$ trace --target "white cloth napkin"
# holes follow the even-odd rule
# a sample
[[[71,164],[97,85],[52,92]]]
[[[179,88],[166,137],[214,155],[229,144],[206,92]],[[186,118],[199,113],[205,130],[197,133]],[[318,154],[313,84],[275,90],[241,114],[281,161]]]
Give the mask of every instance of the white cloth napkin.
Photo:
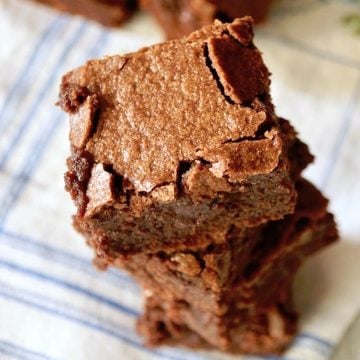
[[[123,28],[112,32],[78,18],[64,15],[24,0],[0,0],[0,320],[0,359],[188,359],[253,359],[257,357],[234,357],[215,352],[193,352],[172,348],[146,349],[134,329],[135,320],[142,307],[139,289],[125,273],[113,270],[102,273],[91,267],[92,253],[83,240],[71,227],[71,215],[75,209],[63,187],[68,127],[66,118],[55,105],[60,76],[88,59],[118,53],[125,53],[162,40],[162,33],[149,16],[139,14]],[[341,18],[359,8],[354,2],[303,0],[279,1],[267,24],[257,29],[256,43],[264,53],[265,60],[273,74],[272,93],[279,114],[291,120],[317,157],[317,162],[305,172],[332,199],[331,208],[337,217],[343,241],[310,260],[297,277],[296,296],[301,315],[300,332],[283,358],[290,360],[327,359],[360,309],[360,180],[360,37],[343,25]]]

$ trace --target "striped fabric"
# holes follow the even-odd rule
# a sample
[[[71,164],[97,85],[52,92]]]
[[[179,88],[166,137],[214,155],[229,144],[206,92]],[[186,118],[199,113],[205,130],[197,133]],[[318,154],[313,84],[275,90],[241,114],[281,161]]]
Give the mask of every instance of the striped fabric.
[[[234,357],[214,352],[193,352],[172,348],[146,349],[134,329],[135,320],[141,310],[141,294],[135,283],[124,273],[112,270],[102,273],[95,270],[91,263],[92,253],[71,227],[71,215],[75,209],[63,189],[68,127],[65,117],[55,105],[60,75],[90,59],[109,54],[129,52],[162,39],[161,32],[151,20],[142,13],[120,30],[108,31],[82,19],[63,15],[24,0],[0,0],[0,281],[0,359],[180,359],[259,359],[255,357]],[[279,3],[267,25],[258,29],[256,39],[273,74],[273,95],[278,113],[292,121],[318,158],[306,174],[332,198],[332,207],[340,225],[343,243],[326,251],[308,262],[297,278],[296,291],[297,302],[302,314],[300,333],[283,358],[288,360],[327,359],[360,309],[359,273],[360,239],[360,68],[360,39],[342,24],[341,18],[357,8],[356,2],[308,0],[284,0]]]

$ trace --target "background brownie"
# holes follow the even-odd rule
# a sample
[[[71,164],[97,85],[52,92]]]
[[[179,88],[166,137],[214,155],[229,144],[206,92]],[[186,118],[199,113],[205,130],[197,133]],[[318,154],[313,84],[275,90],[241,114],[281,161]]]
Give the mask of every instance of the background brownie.
[[[78,207],[75,223],[78,229],[107,252],[152,252],[198,246],[197,242],[200,238],[206,243],[221,242],[230,225],[249,227],[280,218],[294,211],[296,195],[293,183],[294,168],[303,167],[312,159],[304,146],[304,158],[292,166],[293,142],[300,143],[289,126],[275,116],[269,95],[269,73],[252,41],[252,19],[247,18],[228,24],[217,23],[192,34],[189,38],[160,44],[123,57],[115,56],[100,60],[94,60],[64,76],[61,87],[60,104],[70,116],[72,155],[68,160],[67,187]]]
[[[224,21],[232,21],[233,19],[242,17],[247,15],[252,16],[255,22],[260,22],[265,19],[273,0],[182,0],[140,0],[140,5],[145,9],[151,12],[164,30],[168,39],[178,38],[189,34],[194,31],[212,23],[216,19]]]
[[[262,22],[266,17],[273,0],[192,0],[140,0],[141,7],[151,13],[157,20],[164,30],[168,39],[179,38],[212,23],[216,19],[224,21],[230,21],[247,15],[252,16],[255,22]],[[35,0],[35,1],[58,8],[58,10],[80,15],[100,23],[106,26],[117,26],[123,23],[137,9],[139,0],[79,0],[75,1],[69,0]]]
[[[137,0],[36,0],[38,2],[52,6],[59,10],[84,16],[92,20],[94,20],[106,26],[117,26],[127,19],[137,8]]]

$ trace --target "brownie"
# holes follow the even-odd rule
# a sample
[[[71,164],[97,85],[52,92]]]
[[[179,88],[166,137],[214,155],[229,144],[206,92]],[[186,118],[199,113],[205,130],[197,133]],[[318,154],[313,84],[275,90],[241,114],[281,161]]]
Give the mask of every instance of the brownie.
[[[243,18],[229,24],[215,23],[183,39],[162,43],[125,56],[114,56],[99,60],[93,60],[65,75],[62,80],[59,104],[70,116],[70,139],[72,153],[68,161],[68,171],[65,177],[67,189],[73,197],[78,209],[74,222],[77,229],[92,241],[97,241],[99,251],[130,253],[185,249],[222,241],[230,226],[253,227],[271,220],[277,220],[294,211],[296,196],[293,177],[312,159],[305,146],[299,141],[290,126],[284,126],[284,121],[276,117],[269,94],[269,73],[252,41],[253,35],[251,18]],[[303,159],[291,163],[295,151],[304,153]],[[294,150],[302,144],[302,150]]]
[[[52,6],[61,11],[68,12],[75,14],[81,15],[92,20],[94,20],[106,26],[115,26],[119,25],[129,18],[132,13],[137,9],[137,0],[60,0],[35,0],[41,3]]]
[[[146,299],[146,311],[139,321],[139,330],[147,339],[149,345],[167,344],[175,341],[184,343],[178,339],[192,334],[202,339],[191,346],[206,347],[210,346],[231,352],[270,353],[279,353],[290,340],[296,329],[297,314],[292,305],[291,287],[295,273],[304,260],[310,255],[337,240],[337,232],[333,216],[327,212],[327,201],[315,187],[305,180],[300,180],[297,184],[299,199],[295,213],[282,220],[263,225],[246,236],[242,234],[236,241],[229,239],[227,250],[222,246],[216,246],[204,251],[170,254],[134,255],[125,258],[121,256],[112,264],[128,269],[145,289]]]
[[[266,17],[269,11],[270,6],[273,0],[220,0],[140,0],[141,7],[151,13],[163,28],[168,39],[179,38],[212,23],[216,19],[224,21],[231,21],[237,18],[247,15],[252,16],[256,22],[262,22]],[[61,11],[77,14],[98,22],[103,25],[112,27],[121,25],[126,20],[137,10],[139,0],[79,0],[75,1],[69,0],[33,0],[40,3],[51,6]]]
[[[335,241],[337,237],[337,231],[332,215],[327,212],[327,201],[315,187],[302,178],[296,185],[299,195],[295,213],[284,218],[252,229],[231,229],[223,244],[210,246],[204,249],[184,252],[130,255],[126,256],[120,254],[116,259],[100,257],[96,260],[103,265],[114,265],[127,270],[135,277],[145,290],[149,303],[162,303],[162,313],[178,314],[174,320],[176,324],[195,332],[213,346],[229,351],[241,352],[249,350],[237,347],[233,339],[241,337],[230,323],[237,318],[243,323],[243,316],[252,324],[251,312],[253,307],[257,308],[256,313],[267,314],[281,308],[291,300],[289,296],[294,275],[301,263],[310,255]],[[279,338],[280,343],[272,342],[272,352],[280,351],[290,339],[290,332]],[[143,334],[147,334],[146,326],[153,327],[147,319],[153,315],[146,313],[140,322]],[[294,315],[289,319],[281,312],[280,317],[284,316],[285,327],[295,328]],[[148,334],[148,344],[158,344]],[[235,334],[229,335],[230,328]],[[163,334],[155,337],[163,339]],[[165,321],[173,321],[171,317]],[[268,346],[264,351],[269,351]]]
[[[147,346],[172,345],[179,345],[196,349],[215,349],[233,353],[244,353],[268,355],[281,353],[292,339],[297,329],[297,321],[298,317],[290,300],[273,304],[267,308],[245,307],[236,303],[229,313],[221,317],[193,308],[188,304],[181,301],[174,301],[164,302],[153,296],[146,299],[144,315],[140,318],[137,324],[137,329],[147,340]]]
[[[196,348],[214,348],[234,353],[268,354],[281,352],[296,332],[297,316],[292,303],[292,283],[297,270],[307,257],[335,241],[338,235],[333,216],[327,212],[328,202],[313,185],[301,177],[301,172],[314,160],[307,146],[298,139],[296,132],[288,121],[277,116],[269,93],[270,77],[260,53],[253,43],[253,19],[246,17],[227,24],[216,21],[184,38],[148,47],[131,54],[88,61],[85,65],[66,74],[62,80],[58,105],[69,114],[71,154],[67,162],[68,170],[65,175],[65,184],[77,207],[73,225],[85,238],[96,254],[95,262],[101,270],[111,266],[127,269],[142,286],[146,299],[145,314],[138,320],[138,329],[150,346],[166,344],[186,345]]]
[[[140,0],[140,6],[148,11],[152,13],[165,32],[168,39],[178,38],[189,34],[194,31],[206,25],[210,24],[216,19],[228,22],[247,15],[252,16],[256,22],[260,22],[264,21],[268,13],[273,0],[181,0]]]
[[[98,262],[124,267],[137,277],[144,287],[163,289],[162,294],[184,299],[191,303],[199,301],[208,309],[217,309],[218,295],[238,287],[250,288],[256,278],[255,284],[261,284],[260,280],[271,267],[274,262],[279,263],[300,262],[293,259],[308,256],[335,240],[337,233],[332,214],[327,213],[327,201],[315,187],[302,178],[296,185],[299,195],[295,213],[287,216],[281,220],[267,223],[258,227],[241,229],[231,227],[225,236],[222,244],[212,244],[196,251],[172,252],[168,253],[125,255],[120,254],[115,258],[98,256]],[[203,300],[209,296],[208,304]],[[227,293],[225,297],[231,296]]]

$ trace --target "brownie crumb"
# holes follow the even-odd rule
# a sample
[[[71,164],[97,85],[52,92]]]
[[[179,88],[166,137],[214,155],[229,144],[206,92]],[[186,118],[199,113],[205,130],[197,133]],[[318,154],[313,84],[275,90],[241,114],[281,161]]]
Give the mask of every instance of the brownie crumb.
[[[76,205],[78,210],[77,213],[80,218],[84,216],[88,200],[86,193],[88,182],[90,178],[91,174],[91,170],[94,162],[93,157],[89,152],[79,149],[73,148],[72,154],[67,160],[67,165],[69,170],[65,173],[64,177],[65,183],[65,188],[70,194]]]

